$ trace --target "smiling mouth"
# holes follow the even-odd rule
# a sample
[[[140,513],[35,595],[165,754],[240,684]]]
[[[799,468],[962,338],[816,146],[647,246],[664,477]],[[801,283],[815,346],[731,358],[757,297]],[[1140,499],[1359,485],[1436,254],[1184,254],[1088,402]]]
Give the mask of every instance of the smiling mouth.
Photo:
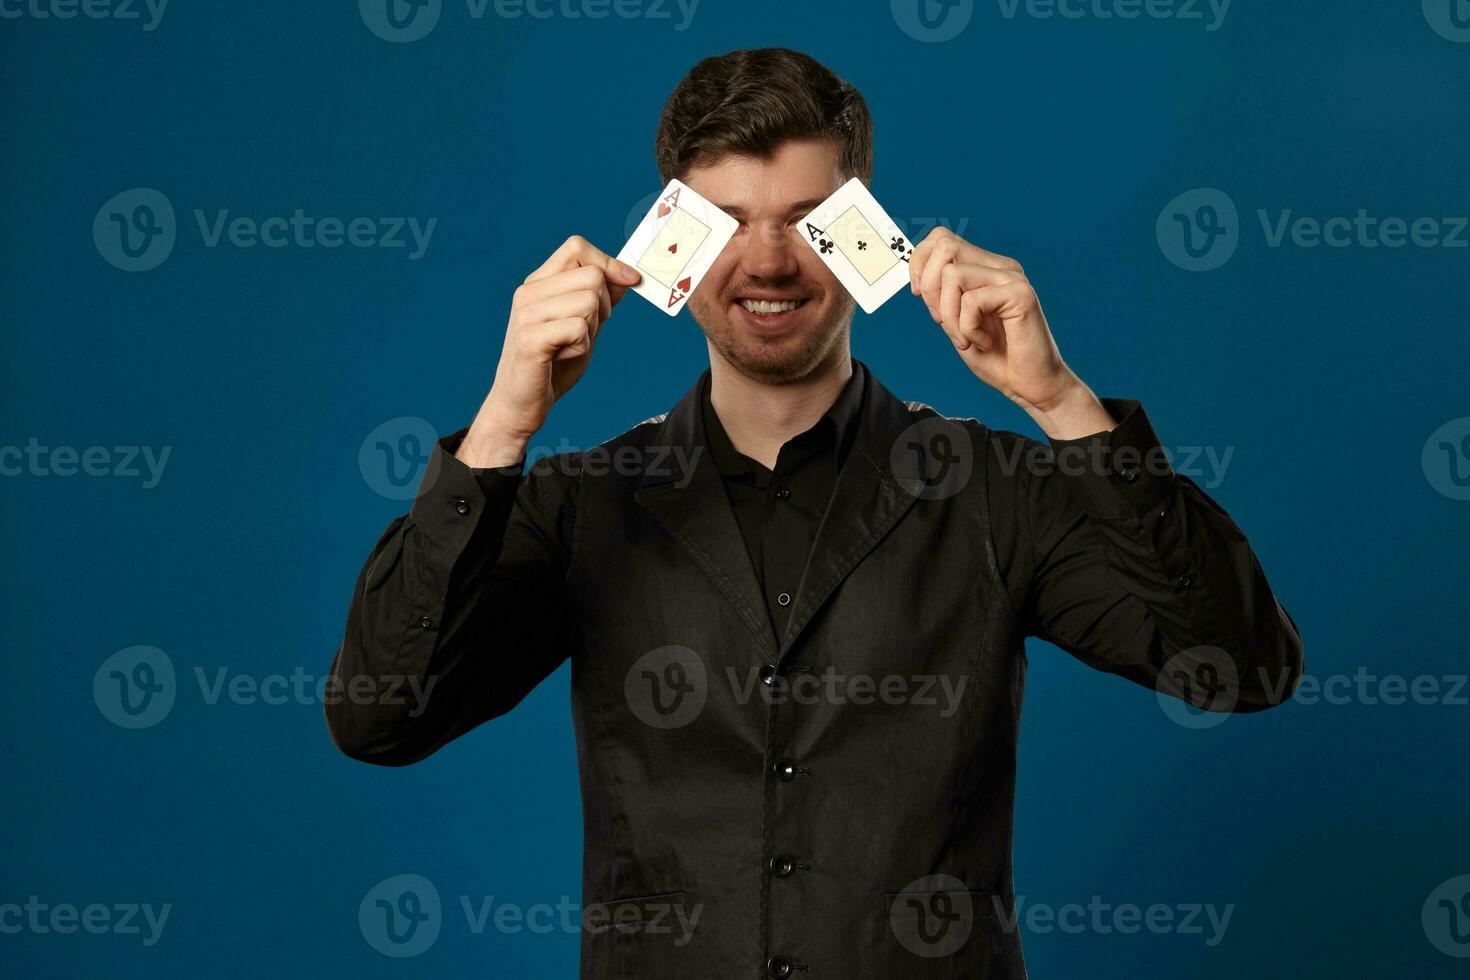
[[[783,300],[751,299],[746,298],[737,300],[740,306],[748,312],[758,316],[769,316],[793,311],[801,307],[807,302],[806,298]]]

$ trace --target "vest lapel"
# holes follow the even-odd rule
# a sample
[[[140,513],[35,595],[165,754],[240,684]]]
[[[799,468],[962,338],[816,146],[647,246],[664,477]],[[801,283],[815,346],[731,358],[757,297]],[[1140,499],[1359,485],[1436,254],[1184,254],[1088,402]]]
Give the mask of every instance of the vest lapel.
[[[753,634],[767,657],[773,659],[777,648],[776,637],[760,591],[758,580],[720,477],[704,439],[700,411],[701,391],[706,379],[702,377],[666,418],[654,440],[657,446],[683,447],[694,458],[694,475],[684,487],[676,486],[675,480],[645,476],[634,498],[684,549],[730,603]]]
[[[869,374],[858,431],[837,480],[832,499],[820,525],[804,571],[784,639],[776,637],[741,533],[704,438],[700,410],[703,376],[666,417],[653,441],[656,446],[682,447],[694,458],[694,475],[682,489],[669,477],[644,476],[634,498],[684,549],[729,602],[768,656],[784,655],[836,588],[912,507],[917,498],[899,484],[890,471],[889,458],[893,444],[914,419],[904,406]]]
[[[893,444],[913,420],[907,408],[878,383],[869,370],[859,430],[838,477],[833,496],[820,525],[796,597],[796,605],[779,648],[783,658],[815,614],[848,575],[912,507],[917,498],[899,484],[890,471],[889,458]]]

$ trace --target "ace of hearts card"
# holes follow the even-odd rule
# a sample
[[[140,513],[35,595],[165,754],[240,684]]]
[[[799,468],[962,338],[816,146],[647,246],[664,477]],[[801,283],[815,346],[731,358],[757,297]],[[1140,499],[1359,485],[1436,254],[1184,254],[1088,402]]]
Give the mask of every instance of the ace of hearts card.
[[[664,188],[617,257],[621,261],[638,269],[644,278],[632,289],[670,316],[676,316],[738,228],[737,221],[677,179]]]

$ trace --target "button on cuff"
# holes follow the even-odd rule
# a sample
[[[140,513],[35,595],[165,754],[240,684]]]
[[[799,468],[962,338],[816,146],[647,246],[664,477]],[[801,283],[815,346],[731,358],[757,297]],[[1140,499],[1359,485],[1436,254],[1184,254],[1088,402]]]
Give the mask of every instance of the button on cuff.
[[[415,526],[439,547],[456,553],[464,550],[483,522],[508,520],[522,479],[518,468],[475,471],[453,455],[463,437],[463,430],[440,439],[433,449],[424,480],[412,505],[411,518]]]
[[[1174,475],[1167,456],[1142,407],[1134,400],[1102,399],[1103,405],[1118,424],[1113,430],[1074,440],[1053,440],[1052,445],[1058,464],[1055,477],[1064,480],[1083,510],[1089,515],[1106,519],[1145,514],[1162,508],[1173,487]]]

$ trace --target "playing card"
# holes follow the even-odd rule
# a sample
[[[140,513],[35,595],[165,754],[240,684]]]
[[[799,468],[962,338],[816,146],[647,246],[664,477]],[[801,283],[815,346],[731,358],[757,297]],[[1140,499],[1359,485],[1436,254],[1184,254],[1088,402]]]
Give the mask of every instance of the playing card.
[[[872,314],[897,291],[909,284],[909,262],[914,245],[871,195],[860,179],[852,178],[802,220],[804,237],[866,313]]]
[[[737,221],[678,180],[672,180],[664,189],[616,258],[643,272],[643,280],[632,289],[670,316],[677,315],[712,264],[738,229]]]

